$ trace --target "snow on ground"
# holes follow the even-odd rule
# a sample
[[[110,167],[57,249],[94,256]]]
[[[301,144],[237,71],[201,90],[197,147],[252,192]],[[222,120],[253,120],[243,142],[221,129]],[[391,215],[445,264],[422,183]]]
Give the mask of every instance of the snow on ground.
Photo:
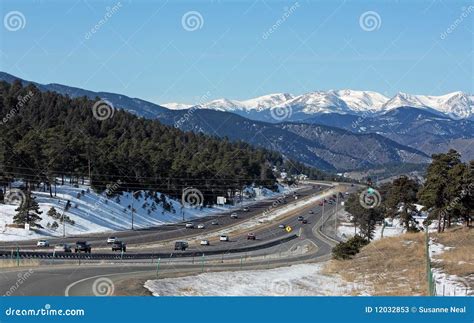
[[[211,208],[206,207],[200,208],[182,208],[180,201],[176,201],[158,193],[154,196],[145,196],[145,192],[141,192],[140,196],[132,197],[132,193],[126,193],[113,197],[107,197],[104,193],[98,194],[85,185],[58,185],[56,195],[51,198],[48,191],[39,190],[33,192],[42,212],[40,224],[45,228],[27,231],[22,228],[15,228],[7,226],[13,223],[13,217],[17,206],[0,204],[0,241],[14,241],[59,236],[63,235],[63,226],[60,221],[47,215],[48,210],[53,206],[61,216],[66,204],[70,200],[71,206],[64,214],[74,221],[74,225],[67,223],[65,227],[67,235],[126,230],[131,228],[131,209],[134,208],[134,228],[143,228],[178,222],[195,218],[202,217],[230,210],[239,208],[243,205],[248,205],[260,200],[283,194],[288,191],[288,187],[279,186],[277,192],[249,187],[246,191],[250,194],[237,206],[228,205],[222,206],[215,205]],[[163,206],[163,199],[172,206],[169,212]],[[55,230],[47,226],[56,221],[60,226]]]
[[[473,291],[468,287],[469,285],[467,281],[460,277],[455,275],[450,275],[443,272],[442,269],[436,267],[431,269],[433,274],[433,278],[436,286],[436,294],[439,296],[468,296],[473,294]],[[437,257],[446,251],[452,249],[452,247],[448,247],[436,242],[431,239],[429,243],[429,254],[432,262],[436,264],[437,263],[442,263],[442,259],[437,259]]]
[[[387,218],[385,227],[379,224],[375,226],[374,240],[382,239],[382,229],[383,231],[383,237],[389,237],[401,235],[405,230],[403,226],[398,219],[388,220]],[[350,221],[350,214],[345,211],[339,211],[338,221],[337,236],[345,240],[352,237],[359,232],[359,228],[354,229],[354,225]]]
[[[266,270],[257,270],[230,272],[212,272],[191,276],[150,280],[145,283],[145,287],[152,292],[154,296],[270,296],[322,296],[335,295],[339,296],[357,294],[361,286],[346,282],[338,276],[326,275],[322,273],[323,264],[302,264]]]

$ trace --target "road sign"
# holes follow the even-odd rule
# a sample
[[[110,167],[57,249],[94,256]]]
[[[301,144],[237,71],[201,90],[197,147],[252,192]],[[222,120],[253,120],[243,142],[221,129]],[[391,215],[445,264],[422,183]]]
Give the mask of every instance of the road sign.
[[[285,230],[286,230],[289,234],[292,230],[291,226],[286,226]]]

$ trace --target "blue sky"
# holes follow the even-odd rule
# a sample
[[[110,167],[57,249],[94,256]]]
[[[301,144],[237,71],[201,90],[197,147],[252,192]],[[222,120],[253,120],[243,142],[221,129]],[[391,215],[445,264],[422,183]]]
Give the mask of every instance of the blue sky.
[[[121,93],[159,103],[172,102],[197,103],[204,95],[206,100],[222,97],[244,99],[275,92],[301,93],[318,90],[343,89],[374,90],[390,96],[399,91],[417,94],[438,95],[458,90],[473,93],[474,9],[470,1],[265,1],[86,1],[1,1],[2,25],[0,36],[0,70],[41,83],[59,83],[93,90]],[[6,23],[6,16],[13,11],[21,12],[21,29]],[[199,29],[192,30],[194,25],[183,24],[183,15],[196,10]],[[361,17],[372,16],[376,26],[361,23]],[[107,11],[111,16],[104,21]]]

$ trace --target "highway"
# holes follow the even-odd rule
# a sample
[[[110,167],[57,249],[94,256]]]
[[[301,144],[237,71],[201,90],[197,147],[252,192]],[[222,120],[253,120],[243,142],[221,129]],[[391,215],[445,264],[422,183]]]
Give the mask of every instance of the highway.
[[[297,238],[268,248],[257,249],[243,253],[235,253],[229,252],[236,248],[260,243],[290,235],[278,227],[279,222],[272,223],[261,229],[253,231],[261,240],[251,241],[246,239],[246,233],[237,236],[229,242],[218,243],[203,250],[201,246],[196,246],[197,257],[187,257],[160,259],[153,258],[149,260],[130,260],[101,262],[89,260],[80,263],[76,260],[40,260],[40,266],[31,267],[32,275],[18,286],[12,295],[94,295],[93,283],[100,277],[105,277],[114,282],[117,286],[121,286],[121,282],[132,279],[139,281],[156,278],[158,265],[160,277],[198,273],[203,271],[236,270],[242,270],[254,268],[270,268],[297,263],[321,261],[329,259],[332,247],[336,243],[320,233],[319,228],[322,223],[322,207],[316,202],[299,209],[285,220],[285,224],[293,227],[295,231],[302,234]],[[1,270],[0,293],[4,294],[16,285],[21,274],[31,268],[15,268]],[[143,289],[130,286],[125,292],[121,287],[119,294],[128,294],[135,295],[143,293]],[[324,212],[325,219],[331,216],[335,211],[336,205],[326,204]],[[307,252],[291,253],[290,250],[303,247],[309,248]],[[214,255],[199,256],[214,248],[218,253]],[[352,191],[356,189],[349,186],[340,186],[339,190]],[[297,220],[298,216],[303,216],[309,223],[303,224]],[[182,229],[181,232],[193,231],[194,235],[198,234],[197,229],[191,230]],[[244,219],[239,219],[238,223],[243,223]]]
[[[278,201],[281,197],[274,197],[272,198],[259,201],[249,207],[249,211],[245,212],[233,210],[216,215],[208,216],[175,224],[165,225],[143,229],[80,235],[65,237],[67,238],[52,238],[48,239],[51,246],[58,244],[66,243],[72,245],[79,240],[86,240],[91,244],[93,249],[107,247],[106,241],[108,237],[115,236],[120,240],[126,242],[128,246],[141,244],[146,245],[153,243],[164,241],[179,240],[185,240],[197,235],[201,235],[205,233],[221,230],[228,227],[235,226],[249,219],[258,215],[272,207],[274,203]],[[15,242],[0,242],[0,250],[9,250],[18,246],[22,249],[37,250],[36,245],[37,239],[31,240]],[[329,184],[320,183],[314,187],[311,185],[303,187],[297,191],[300,200],[321,192],[329,187]],[[205,225],[205,229],[185,229],[185,223],[193,222],[196,228],[201,223]],[[237,219],[230,219],[230,213],[237,212],[240,217]],[[291,194],[285,198],[290,203],[293,198]],[[212,225],[212,221],[217,221],[219,225]]]

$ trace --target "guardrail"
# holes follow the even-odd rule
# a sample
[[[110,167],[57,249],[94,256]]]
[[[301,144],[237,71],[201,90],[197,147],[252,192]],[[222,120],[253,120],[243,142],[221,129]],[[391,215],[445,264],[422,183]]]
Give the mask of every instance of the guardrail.
[[[69,259],[102,260],[108,260],[112,259],[123,260],[143,259],[172,258],[195,257],[195,256],[239,253],[248,252],[268,248],[282,244],[297,238],[296,233],[283,238],[258,245],[232,249],[220,250],[210,250],[205,252],[199,251],[181,251],[165,253],[135,253],[131,254],[121,253],[116,254],[108,253],[93,253],[89,254],[83,253],[67,253],[63,252],[57,253],[52,252],[20,251],[13,252],[9,251],[0,251],[0,259]]]

